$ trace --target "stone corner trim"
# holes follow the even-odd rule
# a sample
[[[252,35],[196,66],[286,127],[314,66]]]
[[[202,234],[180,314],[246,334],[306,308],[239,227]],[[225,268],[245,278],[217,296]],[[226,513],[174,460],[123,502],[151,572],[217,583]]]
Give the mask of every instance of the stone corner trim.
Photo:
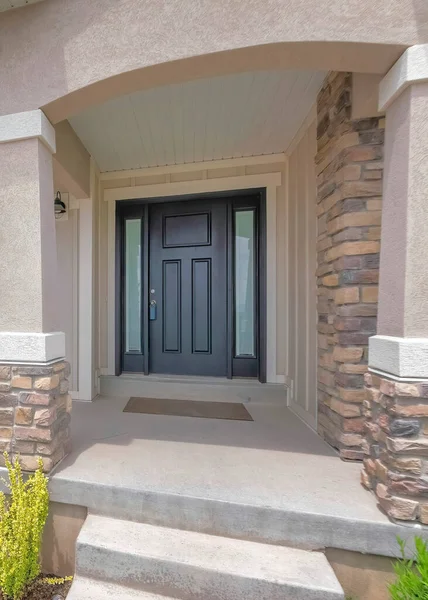
[[[52,154],[56,152],[55,132],[54,128],[45,115],[40,109],[35,110],[0,116],[0,143],[4,143],[34,138],[39,138],[48,148]]]
[[[406,338],[378,335],[369,338],[369,363],[370,367],[390,374],[402,378],[428,379],[428,338]]]
[[[69,364],[62,360],[51,365],[43,366],[16,366],[0,364],[0,453],[6,451],[14,458],[19,456],[23,469],[27,471],[36,470],[38,456],[42,458],[44,469],[47,473],[69,453],[71,445],[70,438],[70,422],[72,401],[69,393],[68,378],[70,371]],[[0,455],[0,465],[4,458]]]
[[[414,83],[428,81],[428,44],[420,44],[408,48],[393,66],[382,80],[379,86],[379,111],[383,111],[410,85]]]
[[[63,332],[41,333],[9,332],[0,332],[0,363],[5,362],[10,362],[15,364],[22,363],[44,363],[64,358],[65,354],[65,335]]]
[[[349,73],[331,73],[317,97],[317,153],[316,157],[318,230],[317,235],[318,385],[318,432],[329,444],[338,449],[343,459],[363,460],[362,446],[364,435],[363,402],[365,398],[364,375],[368,368],[368,339],[376,333],[383,167],[384,118],[380,116],[361,119],[351,119],[352,79]]]
[[[363,446],[365,456],[361,479],[364,486],[374,492],[380,505],[391,519],[406,521],[419,521],[424,524],[428,524],[428,481],[426,477],[428,466],[428,380],[410,383],[390,379],[387,375],[382,377],[368,372],[365,376],[366,399],[364,403],[364,409],[366,436]]]

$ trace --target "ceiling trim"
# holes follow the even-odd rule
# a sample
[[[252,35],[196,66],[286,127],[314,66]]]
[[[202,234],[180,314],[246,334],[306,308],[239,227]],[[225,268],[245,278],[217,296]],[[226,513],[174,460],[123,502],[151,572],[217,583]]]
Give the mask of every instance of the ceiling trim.
[[[100,173],[100,180],[112,180],[133,177],[160,175],[178,173],[220,169],[223,168],[232,168],[236,167],[278,163],[284,162],[286,157],[285,153],[276,153],[274,154],[264,154],[264,155],[206,161],[169,165],[126,170],[104,172]]]
[[[160,184],[142,185],[108,189],[104,190],[104,201],[110,201],[129,200],[160,197],[166,196],[196,194],[211,192],[228,191],[248,189],[264,188],[268,186],[279,187],[282,182],[282,176],[281,172],[274,172],[274,173],[228,177],[217,179],[188,181]]]

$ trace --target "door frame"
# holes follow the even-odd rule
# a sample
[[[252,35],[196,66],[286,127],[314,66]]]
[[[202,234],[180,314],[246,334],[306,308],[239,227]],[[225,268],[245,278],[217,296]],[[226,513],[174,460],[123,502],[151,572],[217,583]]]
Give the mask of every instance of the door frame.
[[[142,366],[141,371],[133,371],[150,375],[150,334],[149,311],[150,294],[149,290],[150,266],[150,206],[156,204],[170,204],[176,202],[202,202],[206,200],[227,199],[226,230],[226,259],[227,263],[226,278],[226,332],[227,378],[238,377],[255,377],[262,383],[266,382],[266,188],[257,190],[237,190],[230,192],[218,192],[180,196],[125,200],[116,204],[116,231],[115,258],[116,270],[115,294],[116,302],[115,331],[115,375],[119,377],[124,372],[133,372],[124,368],[124,361],[128,360]],[[255,273],[255,306],[256,358],[237,357],[234,352],[235,338],[234,296],[235,292],[234,265],[234,214],[246,208],[255,210],[255,250],[256,254]],[[141,238],[142,258],[142,303],[140,316],[142,331],[142,355],[125,357],[124,348],[125,296],[124,292],[125,264],[125,220],[139,216],[142,220]]]
[[[115,375],[116,355],[116,247],[116,203],[120,201],[199,194],[210,192],[226,192],[230,194],[233,191],[266,189],[266,286],[269,291],[266,301],[266,382],[285,384],[284,375],[277,373],[277,247],[276,243],[277,233],[277,188],[283,184],[283,175],[281,171],[272,171],[264,173],[175,182],[135,185],[135,180],[128,186],[112,187],[102,190],[103,199],[107,204],[108,247],[107,256],[108,267],[107,282],[107,367],[101,370],[103,375]]]

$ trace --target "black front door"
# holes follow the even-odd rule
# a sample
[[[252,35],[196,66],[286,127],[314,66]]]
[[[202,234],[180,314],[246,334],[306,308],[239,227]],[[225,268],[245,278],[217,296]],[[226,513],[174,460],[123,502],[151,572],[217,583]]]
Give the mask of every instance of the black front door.
[[[204,376],[257,377],[264,382],[266,349],[265,340],[265,256],[264,252],[265,208],[263,196],[258,192],[220,197],[211,197],[163,202],[126,201],[118,203],[116,225],[116,340],[116,375],[123,371]]]
[[[220,199],[215,200],[181,201],[153,204],[149,208],[149,319],[150,347],[149,370],[154,373],[217,376],[227,376],[227,340],[227,201]]]

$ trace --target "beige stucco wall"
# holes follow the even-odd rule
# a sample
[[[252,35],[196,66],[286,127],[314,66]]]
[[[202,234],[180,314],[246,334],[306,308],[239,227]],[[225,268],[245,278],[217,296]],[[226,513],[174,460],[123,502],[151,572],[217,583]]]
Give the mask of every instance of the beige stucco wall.
[[[78,199],[87,198],[90,196],[90,155],[72,128],[68,121],[62,121],[55,126],[56,151],[53,158],[54,179],[59,187],[65,189]]]
[[[59,313],[56,296],[57,275],[54,214],[52,209],[54,194],[52,168],[52,156],[50,150],[36,138],[0,144],[1,183],[0,190],[0,243],[4,250],[0,264],[1,303],[0,318],[0,330],[14,332],[50,332],[57,330]]]
[[[382,246],[380,268],[378,334],[401,337],[428,337],[428,282],[425,275],[427,258],[426,246],[423,242],[428,239],[426,184],[428,173],[426,142],[428,134],[428,83],[423,82],[409,87],[387,108],[386,117],[387,123],[385,140],[384,195],[382,218]]]
[[[378,111],[379,95],[379,84],[383,76],[378,74],[356,73],[352,73],[352,89],[351,112],[351,118],[356,119],[371,118],[382,114]]]
[[[283,308],[285,304],[285,270],[283,269],[285,252],[286,229],[285,225],[286,211],[286,165],[284,160],[283,162],[249,166],[230,167],[219,169],[209,169],[209,163],[205,163],[206,169],[199,171],[187,171],[179,172],[175,169],[170,173],[159,175],[140,176],[133,178],[122,178],[106,181],[101,181],[101,195],[104,190],[119,187],[126,187],[132,185],[150,185],[170,182],[197,181],[207,179],[280,172],[282,173],[282,184],[277,189],[276,209],[277,213],[277,262],[278,266],[277,289],[277,375],[285,375],[285,360],[287,349],[286,328],[285,324],[286,316]],[[101,200],[99,207],[99,234],[98,238],[99,250],[99,270],[98,274],[99,294],[98,312],[99,316],[99,369],[106,369],[108,365],[108,248],[108,202]]]
[[[286,373],[288,382],[291,388],[289,394],[290,406],[311,425],[315,427],[317,411],[317,402],[316,363],[317,359],[316,336],[317,327],[316,320],[316,191],[315,164],[314,159],[316,152],[316,113],[313,109],[297,136],[289,152],[288,175],[288,213],[286,218],[288,257],[287,288],[287,303],[288,347]]]
[[[243,9],[242,3],[225,0],[204,0],[196,6],[192,0],[173,0],[164,5],[146,0],[47,0],[40,3],[0,14],[0,38],[2,42],[2,59],[0,63],[0,81],[7,81],[7,92],[0,95],[0,115],[44,106],[50,119],[56,123],[88,106],[118,95],[149,87],[218,74],[266,68],[304,68],[382,73],[389,68],[407,46],[428,41],[428,9],[425,0],[391,0],[387,2],[327,0],[270,0],[269,4],[261,0],[255,0]]]

